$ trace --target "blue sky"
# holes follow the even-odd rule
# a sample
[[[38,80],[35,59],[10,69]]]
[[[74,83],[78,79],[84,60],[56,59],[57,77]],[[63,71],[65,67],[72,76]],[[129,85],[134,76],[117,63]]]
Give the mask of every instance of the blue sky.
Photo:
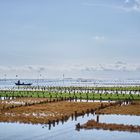
[[[4,77],[5,73],[10,78],[15,78],[15,75],[19,75],[20,78],[37,78],[38,73],[42,73],[42,78],[61,78],[63,73],[68,77],[78,78],[76,77],[99,79],[125,79],[130,78],[135,79],[140,78],[140,54],[139,56],[140,48],[140,0],[23,0],[0,0],[0,78]]]

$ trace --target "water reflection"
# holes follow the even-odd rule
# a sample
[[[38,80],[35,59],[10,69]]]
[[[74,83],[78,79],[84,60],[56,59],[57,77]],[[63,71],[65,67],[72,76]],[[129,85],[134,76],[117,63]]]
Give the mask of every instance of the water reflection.
[[[68,120],[64,121],[58,121],[45,125],[37,125],[13,123],[0,123],[0,129],[1,127],[0,135],[0,139],[5,140],[13,140],[17,139],[28,140],[32,139],[37,140],[47,139],[47,140],[51,139],[52,140],[60,140],[64,139],[71,140],[79,140],[92,139],[96,138],[102,140],[106,137],[111,140],[123,140],[127,139],[128,140],[132,139],[139,140],[140,134],[138,133],[122,132],[112,131],[114,132],[102,130],[90,130],[84,131],[86,130],[75,131],[75,125],[78,123],[83,124],[92,119],[96,119],[98,118],[100,122],[124,124],[127,124],[138,125],[140,121],[140,117],[139,116],[119,115],[97,115],[89,113],[88,115],[79,116],[75,118],[75,115],[71,116]]]
[[[58,120],[56,121],[52,121],[52,122],[50,121],[47,125],[43,125],[43,128],[49,127],[47,128],[50,130],[54,127],[55,127],[61,123],[63,126],[67,121],[67,123],[71,122],[77,122],[81,124],[85,123],[84,122],[89,120],[92,119],[96,120],[96,122],[105,123],[123,124],[126,125],[140,125],[140,117],[138,116],[122,115],[95,115],[95,113],[88,113],[84,114],[82,116],[72,115],[70,118]],[[75,123],[76,126],[77,123]]]

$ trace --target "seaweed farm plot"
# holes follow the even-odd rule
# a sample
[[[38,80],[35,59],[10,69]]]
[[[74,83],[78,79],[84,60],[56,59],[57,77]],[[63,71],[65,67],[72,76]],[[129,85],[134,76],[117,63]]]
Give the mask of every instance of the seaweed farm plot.
[[[41,124],[46,124],[55,121],[63,120],[67,120],[70,116],[78,116],[83,115],[87,112],[94,112],[94,110],[96,110],[102,107],[102,108],[111,104],[107,103],[93,103],[75,102],[60,101],[56,102],[47,102],[43,100],[43,102],[40,98],[41,101],[39,103],[37,102],[32,104],[20,106],[13,107],[15,108],[7,107],[1,108],[0,113],[0,121],[3,122],[16,122],[31,123],[36,124],[40,123]],[[26,103],[28,100],[27,98],[27,100]],[[1,105],[3,105],[2,103]]]
[[[90,100],[109,100],[107,101],[116,100],[140,100],[140,87],[138,86],[136,87],[30,87],[23,89],[23,88],[7,90],[0,90],[0,97],[25,97],[44,98],[65,98],[78,99],[83,100],[81,99]]]
[[[129,115],[140,115],[140,101],[134,101],[128,104],[125,104],[123,103],[120,105],[106,107],[106,108],[98,110],[98,111],[95,112],[98,114],[120,114],[124,115],[122,114]]]
[[[48,102],[52,101],[51,100],[46,98],[21,98],[9,97],[5,98],[4,96],[4,99],[0,100],[0,111],[7,110],[18,107],[27,106],[35,105],[36,104],[40,104]]]

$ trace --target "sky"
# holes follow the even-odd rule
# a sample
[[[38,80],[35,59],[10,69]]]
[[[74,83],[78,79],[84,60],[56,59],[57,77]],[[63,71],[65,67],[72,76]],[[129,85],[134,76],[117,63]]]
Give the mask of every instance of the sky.
[[[62,78],[64,73],[65,78],[77,78],[100,79],[140,79],[140,4],[140,0],[0,0],[0,79],[5,78],[15,78],[17,74],[19,78]]]

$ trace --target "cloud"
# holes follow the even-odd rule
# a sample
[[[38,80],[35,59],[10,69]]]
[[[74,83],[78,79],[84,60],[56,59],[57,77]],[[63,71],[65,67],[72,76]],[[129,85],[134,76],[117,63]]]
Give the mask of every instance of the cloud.
[[[20,72],[36,72],[53,71],[65,71],[69,72],[74,71],[107,71],[111,70],[109,71],[123,70],[125,69],[129,71],[133,71],[138,70],[140,69],[140,65],[136,64],[128,64],[125,62],[121,61],[117,61],[117,62],[110,64],[97,64],[85,65],[87,64],[79,65],[75,64],[71,65],[63,64],[65,65],[47,65],[49,66],[41,65],[37,65],[25,66],[15,67],[17,66],[13,67],[8,67],[0,66],[0,72],[4,71],[7,72],[11,71],[15,72],[19,71]]]
[[[121,61],[117,61],[117,62],[110,64],[103,64],[88,66],[84,66],[86,67],[82,69],[85,71],[90,72],[100,71],[109,72],[137,72],[139,71],[140,73],[140,65],[138,64],[128,64],[125,62]]]
[[[125,0],[125,2],[126,4],[130,2],[130,0]]]
[[[21,78],[37,78],[37,77],[39,73],[46,78],[50,78],[52,77],[54,78],[61,77],[64,72],[68,77],[73,75],[76,76],[80,75],[80,73],[83,77],[86,73],[87,74],[90,76],[94,75],[93,74],[97,75],[94,73],[100,72],[100,74],[108,74],[113,72],[115,74],[119,72],[120,73],[125,73],[130,72],[136,74],[134,73],[140,72],[140,64],[130,64],[123,61],[116,61],[116,62],[108,64],[106,63],[105,65],[104,63],[100,64],[79,64],[74,64],[52,65],[38,65],[24,66],[16,67],[18,66],[12,67],[0,66],[0,77],[4,77],[4,74],[6,74],[8,79],[9,77],[14,78],[15,78],[16,75]]]
[[[114,64],[122,65],[126,65],[127,63],[123,61],[118,61]]]
[[[140,71],[140,66],[139,66],[135,69],[138,71]]]
[[[105,40],[105,37],[103,36],[93,36],[92,39],[97,41],[101,41]]]
[[[120,70],[127,71],[127,63],[122,61],[117,61],[114,65],[114,67],[118,70],[119,69]]]
[[[101,7],[115,9],[120,9],[120,7],[115,5],[110,4],[106,4],[96,3],[91,3],[86,2],[82,3],[83,6],[87,6],[96,7]]]
[[[86,2],[82,3],[82,5],[87,6],[101,7],[114,9],[119,10],[125,11],[126,12],[130,12],[135,11],[136,12],[140,12],[140,0],[124,0],[119,4],[115,4],[117,3],[112,4],[108,4],[94,3],[90,3]]]
[[[121,9],[127,12],[135,11],[136,12],[140,12],[140,0],[125,0],[123,5],[119,7],[121,8],[119,9]]]

